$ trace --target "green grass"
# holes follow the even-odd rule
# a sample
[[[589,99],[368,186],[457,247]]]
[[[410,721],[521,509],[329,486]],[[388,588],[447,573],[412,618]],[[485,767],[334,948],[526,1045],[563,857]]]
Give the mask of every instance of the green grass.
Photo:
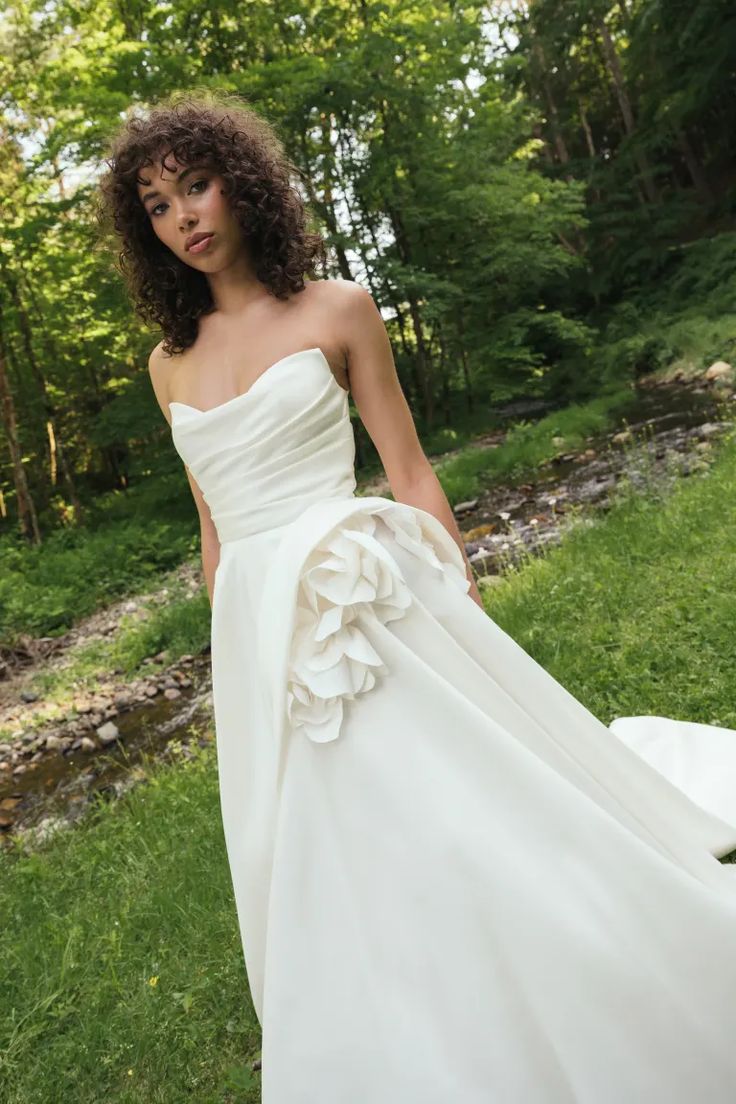
[[[200,586],[194,595],[173,575],[167,582],[165,600],[139,598],[137,614],[123,614],[114,633],[104,639],[95,639],[75,649],[63,666],[51,665],[41,668],[28,685],[43,701],[44,709],[35,715],[35,721],[24,721],[24,729],[43,727],[56,717],[64,715],[71,707],[74,694],[98,690],[101,676],[115,672],[123,682],[151,672],[144,663],[145,659],[165,651],[167,662],[173,662],[184,654],[197,655],[205,649],[210,640],[210,605],[204,586]],[[17,722],[7,726],[0,726],[0,740],[10,738],[17,727]]]
[[[125,678],[141,673],[143,660],[165,650],[172,661],[184,654],[199,654],[210,641],[210,607],[205,588],[201,585],[193,596],[179,586],[179,593],[170,594],[164,604],[149,602],[141,603],[147,614],[141,620],[127,614],[122,616],[116,633],[106,640],[95,640],[79,648],[68,666],[60,669],[49,668],[34,679],[33,686],[45,699],[62,697],[72,684],[91,687],[102,671],[115,670]]]
[[[258,1075],[248,1073],[259,1046],[259,1031],[249,1000],[221,827],[214,748],[209,745],[189,763],[150,766],[150,781],[43,845],[39,852],[0,854],[0,1007],[0,1082],[5,1084],[4,1104],[90,1104],[112,1100],[128,1104],[255,1104]],[[732,588],[736,478],[736,439],[733,435],[720,446],[710,472],[681,479],[666,496],[653,484],[648,498],[622,496],[608,515],[573,530],[562,545],[512,571],[485,599],[490,615],[606,724],[616,715],[654,713],[736,727],[732,687],[732,628],[736,618],[736,598]]]
[[[101,805],[93,820],[58,834],[39,851],[21,858],[0,857],[2,924],[0,1070],[4,1104],[100,1104],[105,1101],[133,1104],[257,1102],[257,1076],[249,1068],[260,1047],[259,1028],[250,1002],[221,827],[214,750],[208,746],[188,762],[152,771],[149,782],[130,791],[118,805]]]
[[[660,271],[649,287],[638,288],[612,307],[606,305],[597,317],[587,319],[600,331],[594,355],[601,379],[620,378],[623,371],[632,378],[647,372],[666,379],[679,369],[687,376],[699,375],[715,360],[736,360],[736,313],[734,309],[736,290],[736,231],[726,231],[674,247],[664,271]]]
[[[20,634],[58,636],[86,615],[131,591],[143,588],[164,571],[180,563],[200,543],[196,515],[183,473],[151,478],[133,491],[112,493],[96,504],[85,527],[57,529],[38,547],[30,547],[18,537],[6,535],[0,542],[0,621],[3,645],[11,643]]]
[[[516,425],[498,448],[467,448],[458,455],[444,462],[440,461],[435,469],[449,500],[452,504],[473,498],[489,486],[502,482],[512,483],[529,477],[558,453],[582,448],[586,437],[603,432],[613,424],[617,413],[632,403],[632,391],[628,386],[614,390],[584,404],[577,404],[549,414],[534,423],[523,422]],[[554,438],[564,438],[564,444],[554,443]]]
[[[618,504],[607,516],[597,516],[539,558],[526,560],[520,570],[510,574],[486,599],[491,616],[607,725],[616,715],[655,714],[736,728],[736,707],[733,696],[733,627],[736,622],[736,594],[733,585],[736,520],[732,505],[736,496],[736,439],[732,432],[719,448],[711,471],[679,479],[674,492],[661,498],[655,487],[643,497],[622,487]]]

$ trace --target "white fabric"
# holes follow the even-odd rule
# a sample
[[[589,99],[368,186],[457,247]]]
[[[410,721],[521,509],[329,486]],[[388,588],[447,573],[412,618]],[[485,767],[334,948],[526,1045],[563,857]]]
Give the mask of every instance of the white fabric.
[[[222,817],[252,999],[262,1028],[262,1099],[265,1104],[688,1104],[734,1104],[736,1089],[736,868],[717,859],[736,848],[736,732],[657,717],[619,718],[607,729],[469,598],[462,556],[444,526],[428,512],[380,497],[357,497],[348,399],[319,348],[298,351],[273,364],[246,393],[208,411],[172,402],[172,437],[210,506],[221,541],[212,612],[212,671]]]

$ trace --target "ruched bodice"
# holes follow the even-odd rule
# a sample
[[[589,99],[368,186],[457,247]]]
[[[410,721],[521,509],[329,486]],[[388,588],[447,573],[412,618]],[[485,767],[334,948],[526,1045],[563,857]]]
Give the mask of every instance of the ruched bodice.
[[[348,393],[337,381],[321,348],[311,348],[287,355],[262,372],[246,392],[206,411],[178,402],[170,403],[173,439],[178,452],[191,471],[208,504],[221,544],[276,527],[294,520],[308,504],[326,499],[351,497],[355,490],[355,441],[349,414]]]

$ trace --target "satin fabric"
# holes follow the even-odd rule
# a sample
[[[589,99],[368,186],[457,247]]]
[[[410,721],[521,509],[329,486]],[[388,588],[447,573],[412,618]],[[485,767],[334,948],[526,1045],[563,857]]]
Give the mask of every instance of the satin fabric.
[[[607,728],[470,599],[462,555],[443,525],[428,512],[379,496],[357,496],[348,399],[320,348],[298,350],[274,364],[244,394],[208,411],[172,402],[172,439],[209,505],[221,544],[212,607],[212,676],[222,820],[252,1002],[262,1029],[263,1104],[647,1104],[731,1103],[736,1097],[736,868],[717,859],[736,848],[736,731],[658,717],[621,717]]]

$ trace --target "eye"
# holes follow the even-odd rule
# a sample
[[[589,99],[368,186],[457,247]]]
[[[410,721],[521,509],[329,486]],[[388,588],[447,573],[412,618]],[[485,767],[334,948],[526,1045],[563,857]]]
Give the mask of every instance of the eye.
[[[200,184],[204,185],[203,191],[205,190],[209,182],[206,178],[200,178],[191,184],[189,191],[196,187]],[[156,216],[157,211],[159,207],[166,206],[162,201],[151,208],[150,212],[152,216]],[[195,194],[203,194],[199,192]]]

